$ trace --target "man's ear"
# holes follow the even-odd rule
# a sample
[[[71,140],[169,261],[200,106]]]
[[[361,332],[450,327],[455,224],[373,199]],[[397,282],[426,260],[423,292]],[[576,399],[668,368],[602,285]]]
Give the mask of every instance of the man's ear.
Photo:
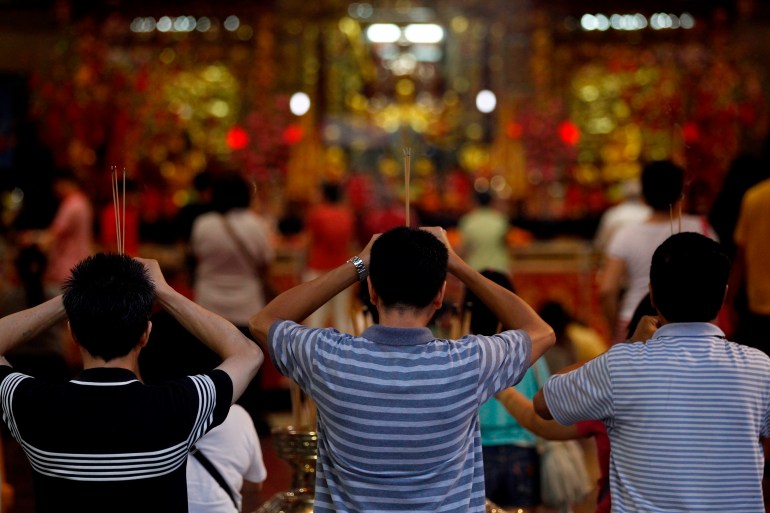
[[[137,346],[137,347],[142,348],[143,348],[147,345],[152,328],[152,322],[148,320],[147,325],[145,331],[140,338],[139,342]]]
[[[370,298],[370,302],[374,305],[378,305],[379,297],[373,286],[371,281],[371,277],[367,277],[367,286]]]
[[[447,285],[447,281],[445,280],[442,286],[436,295],[433,300],[433,306],[438,310],[443,304],[444,299]]]
[[[79,342],[77,338],[72,330],[71,325],[69,321],[67,321],[67,330],[70,336],[70,339],[74,342],[77,347],[82,347]]]

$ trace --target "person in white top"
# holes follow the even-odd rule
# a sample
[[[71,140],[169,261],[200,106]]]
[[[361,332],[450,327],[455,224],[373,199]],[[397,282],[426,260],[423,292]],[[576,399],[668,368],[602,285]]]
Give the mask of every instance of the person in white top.
[[[656,248],[671,235],[680,232],[696,232],[717,240],[716,234],[703,216],[681,215],[684,181],[684,171],[671,161],[655,161],[645,166],[641,177],[643,198],[653,211],[644,222],[625,226],[617,231],[608,244],[603,265],[599,278],[599,290],[603,310],[612,334],[612,343],[623,340],[630,320],[636,307],[649,290],[649,273],[652,256]]]
[[[241,406],[233,405],[225,421],[205,435],[196,443],[196,447],[216,468],[228,485],[239,508],[237,508],[228,494],[194,456],[188,456],[187,471],[188,503],[189,513],[236,513],[242,511],[242,491],[248,487],[260,489],[267,476],[259,440],[253,423],[248,413]]]
[[[621,187],[623,198],[621,202],[608,208],[601,217],[593,242],[597,251],[604,253],[611,239],[620,228],[629,224],[637,224],[646,220],[652,212],[651,208],[644,202],[641,192],[641,184],[638,178],[622,182]]]
[[[194,281],[194,291],[195,301],[202,306],[226,318],[240,328],[246,328],[251,314],[265,305],[264,288],[268,267],[275,255],[269,241],[269,234],[264,221],[250,208],[251,194],[248,183],[237,173],[229,173],[215,178],[213,183],[212,202],[213,211],[200,215],[193,223],[190,243],[196,262]]]

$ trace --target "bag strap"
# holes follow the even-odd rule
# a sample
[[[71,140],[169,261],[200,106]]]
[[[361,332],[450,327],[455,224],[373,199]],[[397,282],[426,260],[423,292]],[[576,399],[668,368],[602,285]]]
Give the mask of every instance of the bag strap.
[[[214,479],[224,490],[230,498],[237,511],[239,507],[231,489],[221,474],[211,462],[197,447],[193,446],[191,453],[196,459],[209,473]]]
[[[245,244],[236,232],[227,216],[223,214],[221,217],[226,230],[231,238],[236,244],[237,247],[241,254],[252,267],[258,278],[259,276],[259,266],[258,257],[256,257],[249,252]]]

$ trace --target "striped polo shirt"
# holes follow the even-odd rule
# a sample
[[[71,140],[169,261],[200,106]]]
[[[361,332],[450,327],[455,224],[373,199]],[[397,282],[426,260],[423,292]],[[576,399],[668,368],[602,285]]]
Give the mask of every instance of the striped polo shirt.
[[[762,496],[763,454],[760,438],[770,435],[770,358],[758,350],[727,341],[719,328],[709,323],[677,323],[663,325],[647,343],[621,343],[573,372],[551,377],[544,388],[545,399],[554,418],[562,424],[572,424],[580,420],[601,419],[606,425],[611,444],[610,481],[613,512],[764,512]]]
[[[186,462],[189,449],[208,429],[221,423],[228,413],[232,395],[232,382],[225,372],[218,370],[156,385],[143,385],[130,370],[119,368],[96,368],[83,371],[77,379],[64,383],[48,383],[14,371],[10,366],[0,366],[0,409],[12,435],[22,447],[33,469],[36,511],[40,513],[65,511],[117,513],[146,511],[187,512]]]
[[[318,414],[318,457],[314,512],[484,512],[485,508],[482,454],[477,410],[480,405],[495,393],[518,382],[529,366],[532,342],[524,331],[509,331],[493,336],[469,336],[457,341],[435,339],[428,328],[369,327],[360,338],[331,329],[310,329],[289,321],[278,321],[271,327],[269,341],[271,358],[280,371],[294,380],[316,403]]]

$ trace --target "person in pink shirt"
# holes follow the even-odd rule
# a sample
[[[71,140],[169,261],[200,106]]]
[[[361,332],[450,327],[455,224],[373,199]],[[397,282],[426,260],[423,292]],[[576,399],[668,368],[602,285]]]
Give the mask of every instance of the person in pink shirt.
[[[71,268],[93,252],[93,213],[90,200],[82,190],[75,176],[70,171],[61,171],[54,177],[53,186],[54,192],[60,203],[51,225],[38,236],[36,241],[48,257],[49,262],[46,277],[47,284],[57,287],[64,283],[69,276]]]

